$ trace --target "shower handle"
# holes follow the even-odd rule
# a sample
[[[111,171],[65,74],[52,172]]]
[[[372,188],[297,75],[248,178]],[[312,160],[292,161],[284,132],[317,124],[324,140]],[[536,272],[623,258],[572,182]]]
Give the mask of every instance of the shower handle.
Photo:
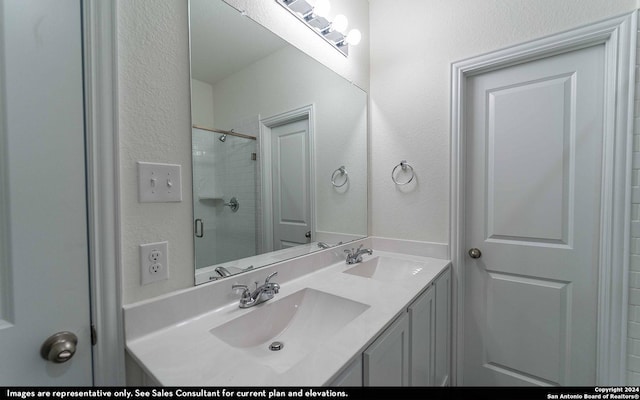
[[[232,197],[228,203],[224,203],[224,206],[229,206],[232,211],[234,213],[238,211],[239,207],[240,206],[238,200],[235,198],[237,197]]]

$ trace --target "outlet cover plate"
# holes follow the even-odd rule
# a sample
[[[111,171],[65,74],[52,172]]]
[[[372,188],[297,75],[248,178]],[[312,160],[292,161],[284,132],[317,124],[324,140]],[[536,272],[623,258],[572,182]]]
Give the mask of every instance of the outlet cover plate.
[[[151,163],[138,161],[138,186],[139,202],[182,202],[181,179],[181,166],[174,164]]]
[[[145,285],[156,281],[167,280],[169,276],[168,253],[168,241],[160,242],[139,245],[140,251],[141,285]]]

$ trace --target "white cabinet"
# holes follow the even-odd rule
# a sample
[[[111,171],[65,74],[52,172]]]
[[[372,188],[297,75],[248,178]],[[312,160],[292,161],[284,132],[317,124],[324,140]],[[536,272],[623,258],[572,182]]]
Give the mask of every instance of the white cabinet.
[[[364,386],[407,386],[409,382],[409,323],[406,311],[388,328],[378,337],[374,343],[367,348],[363,354],[364,368]]]
[[[331,386],[413,386],[448,386],[450,382],[451,316],[451,270],[448,266],[419,296],[364,352],[361,359],[356,359],[332,382]]]
[[[436,305],[435,312],[435,378],[433,384],[439,386],[448,386],[450,382],[451,334],[451,269],[449,266],[435,281],[435,301]]]
[[[432,284],[428,289],[419,296],[408,308],[410,337],[409,347],[410,367],[409,386],[431,386],[434,384],[435,346],[435,320],[436,312],[435,295],[436,289]]]
[[[328,385],[331,386],[345,386],[354,387],[363,385],[363,368],[362,357],[359,356],[342,372]]]

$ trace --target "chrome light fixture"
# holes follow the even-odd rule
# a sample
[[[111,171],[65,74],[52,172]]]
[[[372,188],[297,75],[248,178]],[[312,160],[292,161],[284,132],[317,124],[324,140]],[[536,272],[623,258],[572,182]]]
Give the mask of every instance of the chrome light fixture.
[[[275,0],[281,5],[309,27],[345,56],[348,56],[349,49],[349,45],[357,45],[361,39],[361,32],[357,29],[351,29],[347,34],[348,18],[341,14],[337,15],[332,19],[329,18],[330,5],[329,0]]]

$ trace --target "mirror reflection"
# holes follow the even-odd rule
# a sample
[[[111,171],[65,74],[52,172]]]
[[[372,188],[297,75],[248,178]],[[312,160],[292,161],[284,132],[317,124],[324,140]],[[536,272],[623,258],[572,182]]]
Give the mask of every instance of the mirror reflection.
[[[220,0],[190,0],[192,99],[193,196],[196,284],[215,280],[366,236],[367,230],[367,97],[365,92]]]

